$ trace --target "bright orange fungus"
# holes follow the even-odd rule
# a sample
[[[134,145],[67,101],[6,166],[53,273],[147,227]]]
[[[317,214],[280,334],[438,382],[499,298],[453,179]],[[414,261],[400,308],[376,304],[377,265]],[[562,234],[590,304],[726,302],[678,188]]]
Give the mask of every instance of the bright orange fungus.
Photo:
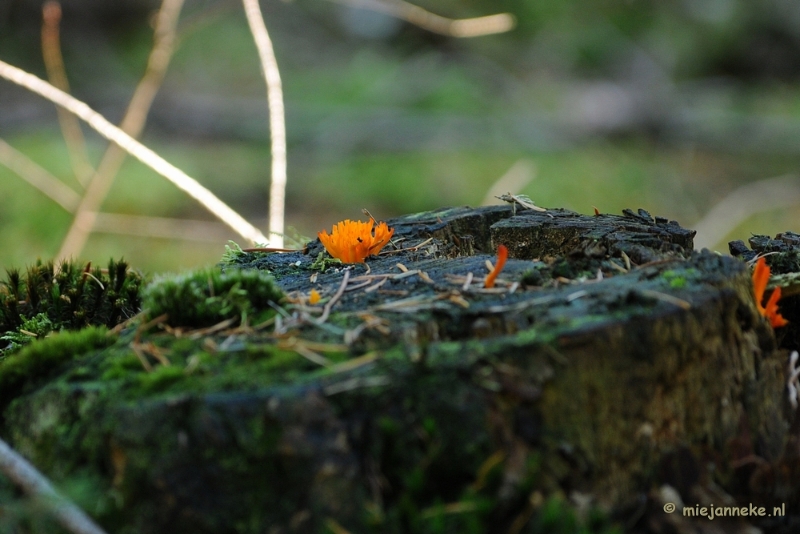
[[[781,287],[775,287],[765,307],[761,305],[770,275],[770,269],[763,257],[760,257],[755,266],[752,277],[757,308],[761,315],[767,318],[773,328],[784,326],[789,322],[779,314],[777,303],[781,297]]]
[[[394,229],[390,229],[384,221],[376,225],[374,218],[368,222],[345,220],[334,225],[330,235],[324,230],[318,233],[318,237],[330,255],[346,263],[363,263],[369,255],[377,254],[387,244],[394,233]]]
[[[319,292],[315,289],[310,290],[309,299],[309,304],[314,305],[316,305],[321,300],[321,296]]]
[[[505,245],[499,244],[497,251],[497,260],[492,270],[486,278],[484,284],[484,288],[493,288],[496,278],[503,269],[508,256],[508,252]]]

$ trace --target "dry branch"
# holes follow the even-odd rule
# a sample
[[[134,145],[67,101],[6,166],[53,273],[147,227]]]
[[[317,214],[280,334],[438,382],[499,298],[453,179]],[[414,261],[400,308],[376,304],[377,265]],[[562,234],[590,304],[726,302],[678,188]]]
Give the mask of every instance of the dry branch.
[[[53,175],[0,138],[0,164],[4,165],[25,181],[37,189],[70,213],[74,211],[80,201],[79,195]]]
[[[49,80],[54,86],[66,93],[70,92],[61,50],[59,28],[61,17],[61,10],[59,2],[51,0],[43,4],[42,46],[43,57]],[[79,183],[84,187],[88,185],[95,171],[89,160],[84,137],[79,122],[76,117],[65,110],[57,106],[58,117],[63,136],[68,149],[70,159],[74,174]]]
[[[94,215],[94,226],[84,230],[92,232],[131,235],[146,237],[205,242],[223,242],[232,238],[231,229],[220,222],[156,217],[101,212]],[[79,195],[46,170],[0,138],[0,165],[4,165],[26,182],[37,189],[70,213],[74,213],[81,199]]]
[[[335,2],[360,8],[381,12],[405,21],[431,32],[459,38],[467,38],[507,32],[514,28],[516,22],[514,16],[508,13],[502,13],[486,16],[463,19],[453,19],[434,14],[420,7],[402,0],[330,0]]]
[[[50,482],[31,464],[7,445],[5,441],[0,438],[0,471],[22,488],[25,493],[34,498],[51,513],[62,526],[74,534],[106,534],[103,530],[92,521],[83,511],[55,490]]]
[[[506,193],[513,194],[517,194],[521,192],[525,186],[535,179],[537,172],[537,168],[534,162],[528,159],[523,158],[518,160],[499,178],[490,187],[480,205],[489,205],[496,204],[496,198]]]
[[[146,71],[136,89],[120,126],[121,130],[133,138],[139,137],[144,127],[150,107],[160,87],[173,52],[177,23],[184,0],[164,0],[157,16],[154,39],[154,45],[149,57]],[[116,145],[110,145],[106,151],[99,165],[97,172],[93,175],[75,214],[75,218],[62,244],[57,258],[62,259],[78,255],[83,248],[95,223],[95,215],[105,198],[126,156],[126,152]]]
[[[271,41],[257,0],[243,0],[244,7],[248,22],[258,50],[264,76],[266,81],[270,124],[271,151],[272,159],[269,210],[269,233],[272,245],[279,248],[284,247],[285,192],[287,175],[286,166],[286,141],[284,107],[281,78]]]
[[[0,76],[29,90],[65,108],[86,122],[104,137],[120,146],[140,161],[166,178],[199,202],[213,214],[229,226],[241,236],[251,242],[267,242],[266,238],[261,232],[195,180],[119,129],[87,105],[35,76],[0,60]]]

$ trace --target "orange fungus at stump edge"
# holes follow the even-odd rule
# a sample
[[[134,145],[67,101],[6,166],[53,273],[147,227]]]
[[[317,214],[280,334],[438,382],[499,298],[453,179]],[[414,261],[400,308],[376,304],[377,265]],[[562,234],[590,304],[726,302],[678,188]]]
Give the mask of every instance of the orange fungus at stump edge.
[[[508,256],[508,252],[506,246],[500,243],[497,250],[497,261],[494,267],[485,280],[484,284],[484,288],[493,288],[494,286],[495,280],[504,267],[506,261]]]
[[[394,233],[394,229],[390,229],[384,221],[376,225],[375,220],[372,219],[368,222],[345,220],[334,225],[330,235],[324,230],[318,233],[318,237],[329,254],[345,263],[363,263],[369,255],[377,254],[387,244]]]
[[[771,294],[766,306],[762,306],[763,298],[770,275],[770,269],[763,256],[757,260],[752,277],[756,303],[757,308],[760,314],[768,319],[773,328],[785,326],[789,322],[779,313],[777,303],[781,296],[781,287],[776,287]]]
[[[321,300],[321,296],[319,292],[315,289],[310,290],[309,299],[309,303],[312,305],[316,305]]]

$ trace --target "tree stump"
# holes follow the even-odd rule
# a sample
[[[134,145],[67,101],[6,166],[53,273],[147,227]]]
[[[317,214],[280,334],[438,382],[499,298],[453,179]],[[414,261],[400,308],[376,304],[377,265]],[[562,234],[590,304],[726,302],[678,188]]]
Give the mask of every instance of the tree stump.
[[[164,324],[123,328],[111,347],[84,349],[60,366],[32,378],[2,406],[2,435],[57,482],[83,477],[95,485],[100,504],[88,511],[112,532],[335,532],[568,532],[573,515],[595,533],[613,525],[637,532],[694,532],[713,527],[743,533],[751,525],[783,533],[800,519],[797,484],[784,475],[798,469],[792,411],[786,396],[786,353],[778,351],[772,329],[756,310],[749,270],[741,260],[692,249],[693,232],[647,212],[586,216],[563,210],[536,211],[515,205],[480,208],[449,208],[392,219],[394,245],[362,264],[319,267],[320,242],[311,243],[304,253],[242,254],[225,268],[269,269],[290,301],[270,325],[183,330]],[[663,511],[669,502],[688,507],[759,504],[773,517],[698,518]],[[510,256],[493,289],[482,286],[501,243]],[[324,297],[316,306],[307,301],[312,288]],[[787,516],[777,518],[772,507],[783,505]],[[142,353],[153,369],[142,368]]]

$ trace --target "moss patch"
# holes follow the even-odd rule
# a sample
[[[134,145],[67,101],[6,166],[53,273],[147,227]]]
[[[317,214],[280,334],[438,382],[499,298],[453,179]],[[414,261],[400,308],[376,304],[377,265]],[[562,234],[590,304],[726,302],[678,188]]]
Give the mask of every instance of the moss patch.
[[[181,275],[159,278],[144,291],[144,306],[153,318],[167,313],[169,325],[195,327],[210,326],[227,319],[236,319],[245,325],[249,320],[262,321],[275,313],[271,306],[281,301],[283,294],[269,273],[250,269],[233,269],[223,272],[215,268],[208,268]]]
[[[62,329],[76,330],[91,325],[100,325],[111,327],[136,314],[140,308],[141,276],[128,268],[126,262],[110,260],[106,271],[91,267],[91,262],[82,267],[72,262],[63,262],[57,270],[53,263],[38,263],[28,268],[24,274],[17,270],[8,270],[6,279],[0,283],[0,333],[4,333],[0,339],[9,343],[4,347],[0,346],[0,352],[17,349],[31,340]]]
[[[21,393],[24,387],[32,385],[37,378],[57,373],[58,367],[66,362],[82,356],[94,350],[109,346],[114,342],[114,338],[107,335],[107,330],[102,327],[89,327],[77,332],[62,332],[27,346],[20,351],[4,358],[0,365],[0,404],[5,405],[8,401]]]

